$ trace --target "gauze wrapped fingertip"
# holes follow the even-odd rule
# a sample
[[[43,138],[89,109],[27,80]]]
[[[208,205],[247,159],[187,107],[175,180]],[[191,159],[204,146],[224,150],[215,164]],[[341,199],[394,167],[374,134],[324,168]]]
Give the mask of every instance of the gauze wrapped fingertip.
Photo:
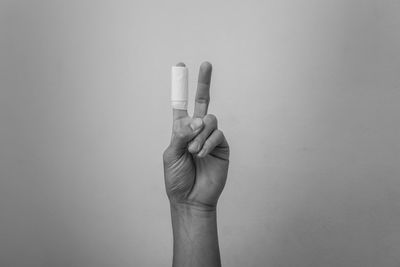
[[[180,109],[187,110],[188,98],[188,71],[187,67],[179,66],[174,66],[172,67],[171,76],[171,102],[172,108],[176,109]]]

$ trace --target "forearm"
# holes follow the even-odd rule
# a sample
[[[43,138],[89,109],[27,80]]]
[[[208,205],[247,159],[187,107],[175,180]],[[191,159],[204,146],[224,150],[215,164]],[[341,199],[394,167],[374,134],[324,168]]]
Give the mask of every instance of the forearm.
[[[173,253],[173,267],[182,267],[186,266],[195,267],[203,266],[212,267],[217,267],[221,266],[217,231],[216,208],[209,208],[205,209],[186,205],[177,205],[171,204],[171,212],[173,231],[174,242]]]

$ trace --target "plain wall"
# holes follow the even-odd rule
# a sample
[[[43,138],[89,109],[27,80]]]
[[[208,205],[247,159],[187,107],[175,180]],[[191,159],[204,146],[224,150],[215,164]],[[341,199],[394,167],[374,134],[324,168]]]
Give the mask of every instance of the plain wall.
[[[198,69],[202,61],[209,60],[214,65],[210,112],[216,114],[231,146],[231,162],[228,181],[218,206],[219,236],[223,265],[229,267],[256,266],[275,267],[353,267],[399,267],[400,260],[400,3],[394,0],[282,1],[2,1],[0,5],[0,266],[118,267],[133,266],[142,267],[171,266],[172,236],[168,201],[164,190],[162,153],[169,141],[172,120],[169,99],[171,65],[183,60],[190,69],[190,97],[193,101]]]

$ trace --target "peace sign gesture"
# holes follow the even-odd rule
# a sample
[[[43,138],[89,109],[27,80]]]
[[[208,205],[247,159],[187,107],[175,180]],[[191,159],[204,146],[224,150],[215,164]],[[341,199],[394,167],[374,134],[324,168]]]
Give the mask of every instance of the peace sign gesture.
[[[215,209],[217,202],[226,182],[229,163],[229,147],[223,133],[218,128],[216,116],[207,113],[210,97],[210,86],[212,67],[210,63],[205,62],[200,66],[194,112],[193,117],[190,117],[186,109],[173,109],[173,130],[170,144],[164,152],[163,156],[165,180],[167,194],[170,200],[171,204],[176,205],[182,204],[202,209]],[[185,67],[184,63],[180,63],[175,66],[181,67]]]

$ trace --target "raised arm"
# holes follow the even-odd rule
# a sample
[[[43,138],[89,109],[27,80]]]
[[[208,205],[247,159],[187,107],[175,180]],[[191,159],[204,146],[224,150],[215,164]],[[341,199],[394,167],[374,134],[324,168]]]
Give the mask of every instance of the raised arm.
[[[203,266],[212,267],[221,265],[218,241],[216,210],[217,202],[226,182],[229,163],[229,147],[223,133],[218,128],[216,116],[207,113],[210,98],[209,93],[212,68],[211,63],[205,62],[200,67],[194,112],[193,117],[189,117],[185,105],[175,105],[173,109],[173,127],[171,142],[163,154],[166,191],[170,202],[174,242],[173,255],[173,267],[180,267],[187,266],[194,267]],[[184,63],[178,63],[178,67],[185,67]]]

